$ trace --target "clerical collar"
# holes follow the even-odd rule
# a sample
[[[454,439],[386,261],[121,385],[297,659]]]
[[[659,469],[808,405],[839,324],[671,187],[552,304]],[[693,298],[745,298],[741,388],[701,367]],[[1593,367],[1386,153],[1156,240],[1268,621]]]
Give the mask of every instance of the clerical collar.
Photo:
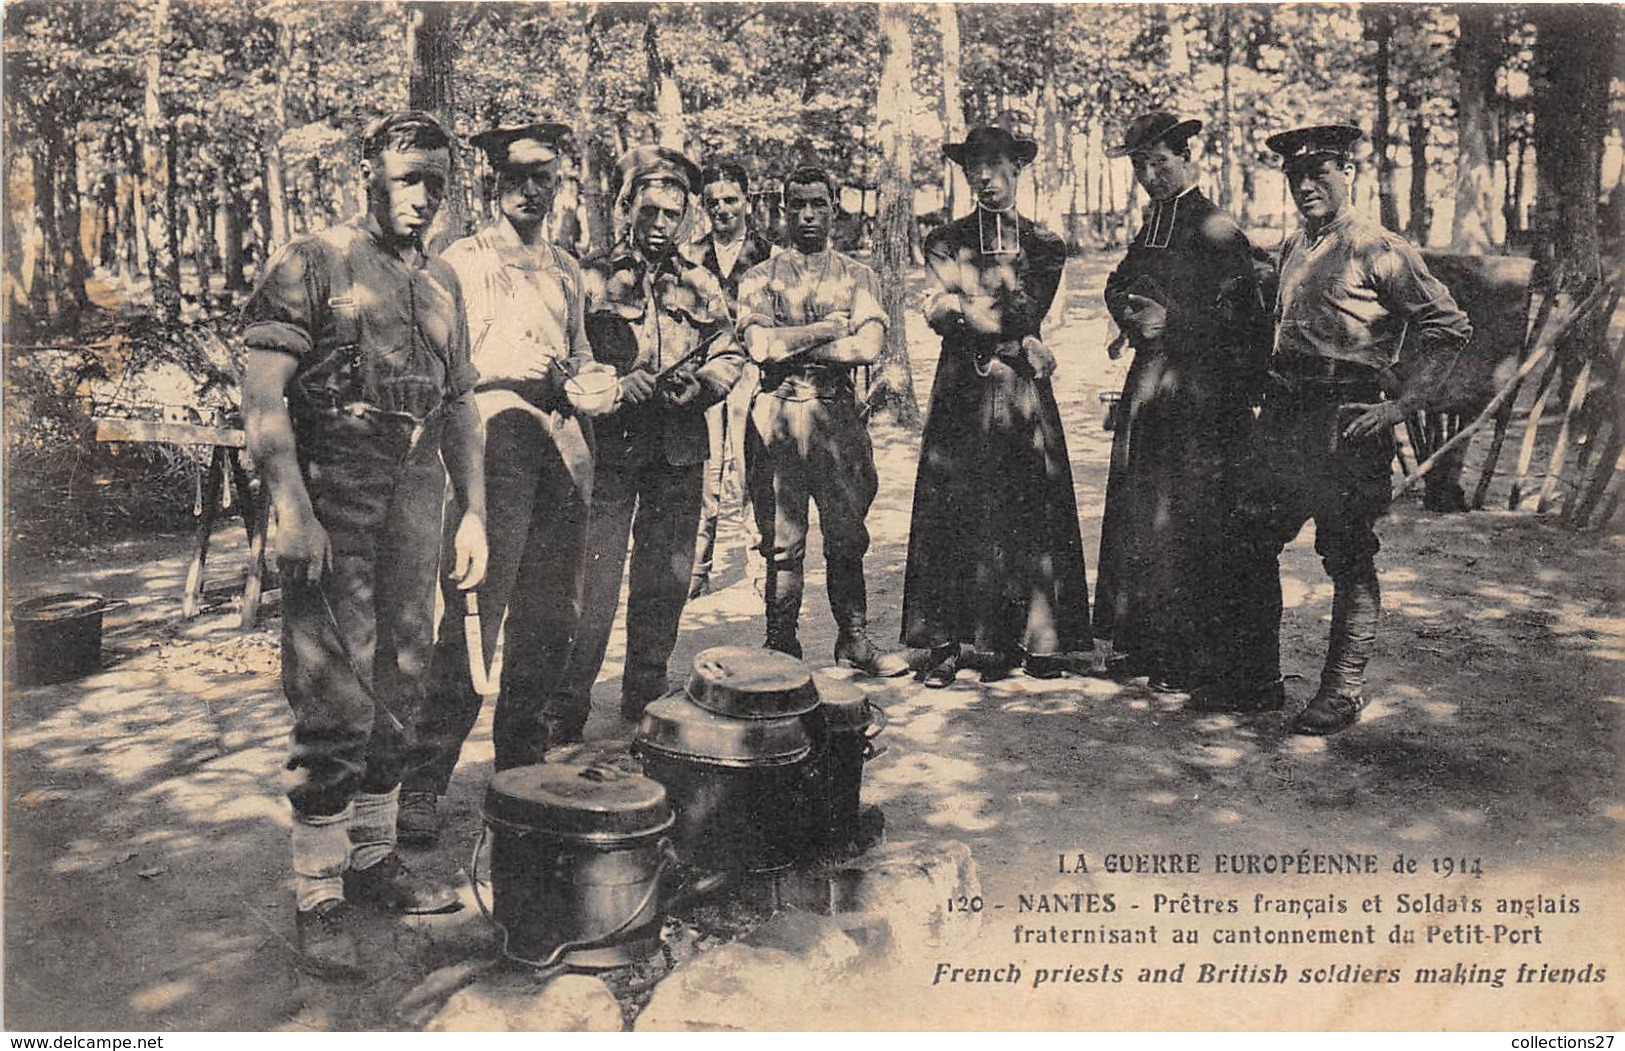
[[[1153,201],[1149,207],[1145,225],[1145,234],[1142,247],[1153,249],[1163,249],[1168,247],[1173,233],[1180,201],[1195,190],[1197,186],[1193,185],[1174,197],[1164,200]]]
[[[979,247],[982,255],[1003,256],[1014,256],[1020,253],[1019,232],[1019,218],[1014,205],[1003,211],[989,209],[978,202],[976,212],[978,219]],[[993,217],[991,247],[987,219],[988,215]]]

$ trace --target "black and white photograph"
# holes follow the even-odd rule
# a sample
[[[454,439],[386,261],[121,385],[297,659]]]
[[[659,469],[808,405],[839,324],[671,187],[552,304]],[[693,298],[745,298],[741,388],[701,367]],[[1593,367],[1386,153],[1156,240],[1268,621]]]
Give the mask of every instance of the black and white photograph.
[[[76,1047],[162,1048],[165,1034],[937,1031],[1516,1034],[1515,1047],[1610,1047],[1625,1017],[1625,149],[1625,7],[1603,3],[553,3],[410,0],[5,0],[3,7],[4,750],[3,1030]]]

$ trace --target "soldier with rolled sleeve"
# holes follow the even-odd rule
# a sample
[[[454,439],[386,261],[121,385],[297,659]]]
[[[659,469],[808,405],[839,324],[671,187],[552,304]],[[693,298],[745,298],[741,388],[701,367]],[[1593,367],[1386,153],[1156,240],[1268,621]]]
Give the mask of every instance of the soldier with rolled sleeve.
[[[244,312],[244,410],[248,444],[276,512],[275,548],[283,579],[282,683],[295,717],[289,766],[298,776],[289,792],[300,964],[325,977],[357,977],[364,971],[349,924],[349,902],[401,913],[447,912],[460,906],[454,891],[413,882],[395,850],[397,805],[405,758],[429,669],[446,473],[455,493],[451,575],[462,588],[477,587],[485,571],[485,492],[465,314],[452,268],[426,255],[420,237],[440,206],[450,175],[449,138],[427,113],[402,112],[381,120],[366,131],[361,149],[367,211],[350,221],[293,242],[272,259]]]
[[[616,369],[620,384],[618,408],[595,421],[597,452],[582,618],[550,711],[585,711],[605,655],[631,539],[628,597],[626,657],[621,696],[621,715],[631,721],[667,689],[667,667],[689,590],[708,447],[706,410],[726,397],[738,379],[745,359],[735,339],[723,290],[714,275],[677,252],[701,178],[699,168],[681,153],[664,147],[633,148],[618,162],[618,205],[625,232],[610,251],[583,264],[587,298],[586,329],[595,359]]]
[[[1316,548],[1334,585],[1332,623],[1319,688],[1292,724],[1295,733],[1325,735],[1353,726],[1364,704],[1364,673],[1375,643],[1381,596],[1374,559],[1380,545],[1373,527],[1390,505],[1393,425],[1429,405],[1472,332],[1467,317],[1408,242],[1355,210],[1349,197],[1355,169],[1351,151],[1363,133],[1350,125],[1302,128],[1272,136],[1266,145],[1283,158],[1287,182],[1304,223],[1283,245],[1275,312],[1276,330],[1268,388],[1248,453],[1241,494],[1227,521],[1226,540],[1235,579],[1222,620],[1230,649],[1189,702],[1196,710],[1261,711],[1285,706],[1278,647],[1282,597],[1277,556],[1309,519],[1316,524]],[[1408,331],[1415,358],[1401,365],[1398,353]]]
[[[863,561],[870,539],[865,520],[879,487],[868,433],[856,403],[853,370],[873,363],[882,350],[887,321],[875,272],[829,246],[837,196],[835,181],[821,168],[803,167],[787,176],[783,197],[791,245],[747,273],[740,285],[738,328],[744,345],[761,370],[761,388],[753,400],[747,439],[747,479],[768,565],[766,583],[766,647],[801,658],[797,627],[802,600],[809,503],[817,505],[823,535],[828,598],[837,629],[835,660],[873,675],[896,676],[910,670],[904,655],[880,651],[867,633],[867,597]]]

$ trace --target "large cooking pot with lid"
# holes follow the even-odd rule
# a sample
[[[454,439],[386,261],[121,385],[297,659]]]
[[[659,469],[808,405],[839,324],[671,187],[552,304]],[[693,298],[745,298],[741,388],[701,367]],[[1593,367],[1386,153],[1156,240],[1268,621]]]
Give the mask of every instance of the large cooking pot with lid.
[[[810,672],[794,659],[767,651],[721,646],[697,655],[689,687],[652,702],[645,710],[634,744],[648,776],[664,784],[677,817],[672,837],[678,860],[697,868],[726,871],[763,871],[783,867],[806,855],[817,842],[817,815],[809,804],[827,740]]]
[[[504,952],[512,959],[539,966],[561,962],[576,968],[606,968],[642,961],[659,951],[662,920],[662,896],[673,816],[662,784],[613,763],[585,755],[576,759],[510,769],[494,775],[484,799],[485,834],[490,840],[491,917],[504,932]]]

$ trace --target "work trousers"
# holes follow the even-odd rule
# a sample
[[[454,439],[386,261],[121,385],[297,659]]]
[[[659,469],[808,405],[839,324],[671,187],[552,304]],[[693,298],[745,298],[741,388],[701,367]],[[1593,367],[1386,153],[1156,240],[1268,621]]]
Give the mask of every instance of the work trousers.
[[[1341,586],[1351,581],[1375,581],[1374,559],[1380,545],[1373,527],[1386,512],[1391,500],[1390,465],[1394,449],[1391,430],[1351,442],[1339,434],[1352,417],[1338,409],[1343,403],[1375,403],[1380,395],[1374,385],[1317,383],[1271,393],[1266,400],[1239,474],[1241,489],[1224,525],[1224,558],[1234,582],[1221,597],[1207,632],[1216,642],[1204,680],[1251,686],[1280,678],[1279,633],[1282,608],[1278,555],[1310,519],[1316,523],[1316,548],[1327,574]]]
[[[843,611],[836,607],[843,583],[836,576],[856,570],[861,587],[862,560],[871,542],[865,519],[876,495],[878,483],[869,436],[850,395],[792,401],[763,392],[753,402],[747,441],[747,478],[761,541],[760,548],[777,583],[777,594],[787,597],[791,585],[799,596],[809,523],[809,501],[818,508],[833,611],[839,622]]]
[[[547,704],[573,643],[581,606],[589,506],[593,474],[590,449],[580,420],[527,407],[514,407],[486,418],[485,470],[487,483],[488,571],[478,590],[484,661],[489,669],[502,625],[504,661],[492,727],[496,771],[539,763],[550,744],[580,738],[585,719],[551,713]],[[434,652],[430,684],[403,788],[444,795],[464,744],[483,703],[471,680],[465,628],[466,603],[462,592],[442,573],[444,611]],[[448,513],[442,551],[450,560],[459,515]]]
[[[300,428],[301,469],[317,520],[329,534],[333,564],[318,584],[284,566],[282,597],[282,682],[295,719],[288,768],[298,774],[287,795],[300,817],[323,817],[340,814],[359,793],[387,793],[399,784],[429,672],[433,632],[434,584],[438,565],[445,472],[439,454],[439,415],[435,416],[414,441],[409,427],[342,415],[317,428]]]
[[[696,582],[708,581],[713,568],[719,523],[726,507],[740,505],[749,548],[754,550],[759,542],[754,517],[748,509],[749,494],[747,484],[742,481],[745,472],[747,423],[752,398],[758,388],[759,368],[753,363],[745,366],[740,380],[730,391],[727,397],[707,410],[709,449],[704,478],[699,527],[696,540],[693,577]]]
[[[703,463],[673,466],[660,457],[618,463],[599,462],[594,480],[582,612],[575,642],[550,709],[564,718],[585,720],[590,709],[590,690],[601,669],[618,604],[623,568],[627,566],[629,538],[631,543],[626,626],[626,657],[622,688],[622,714],[632,718],[667,689],[667,669],[689,587],[703,480]]]

